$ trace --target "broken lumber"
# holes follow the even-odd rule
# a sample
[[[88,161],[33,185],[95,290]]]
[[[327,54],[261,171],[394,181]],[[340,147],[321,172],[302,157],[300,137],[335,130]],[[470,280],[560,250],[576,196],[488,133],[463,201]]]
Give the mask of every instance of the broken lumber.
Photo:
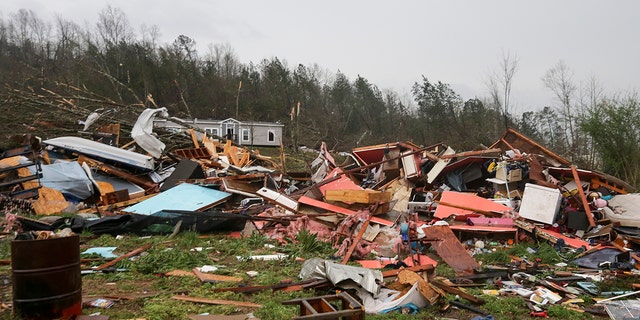
[[[475,269],[481,268],[477,261],[470,255],[457,238],[449,226],[431,226],[422,228],[423,231],[426,237],[430,239],[438,239],[442,241],[436,241],[431,243],[433,247],[441,258],[449,265],[453,268],[456,273],[460,275],[468,275],[473,274]]]
[[[271,289],[275,291],[280,290],[289,291],[293,291],[302,290],[304,285],[309,284],[316,283],[318,282],[317,278],[295,283],[286,283],[282,282],[277,284],[271,285],[249,286],[232,287],[222,288],[218,288],[214,289],[214,292],[224,292],[228,291],[235,292],[248,293]]]
[[[583,210],[586,212],[586,215],[589,222],[589,226],[591,227],[595,227],[596,225],[594,220],[593,215],[590,209],[590,206],[588,202],[584,193],[578,173],[575,165],[571,165],[571,169],[575,183],[577,188],[578,194],[582,203]]]
[[[221,305],[231,305],[243,307],[249,307],[258,308],[262,307],[262,305],[249,302],[228,300],[212,299],[194,297],[178,295],[176,295],[171,298],[178,300],[191,302],[208,304]]]
[[[356,236],[353,240],[350,246],[341,263],[346,264],[349,260],[353,252],[357,246],[368,226],[372,218],[372,214],[370,212],[367,219],[367,220],[364,221],[360,228],[360,230]]]
[[[102,212],[109,211],[113,211],[117,209],[130,206],[138,203],[153,197],[158,194],[150,194],[137,198],[133,199],[102,206],[92,207],[85,209],[80,210],[76,213],[98,213],[102,214]]]
[[[209,274],[201,272],[198,268],[193,268],[192,272],[195,274],[197,278],[206,283],[223,282],[240,282],[244,279],[238,277],[226,276],[223,275]]]
[[[481,298],[479,298],[467,292],[454,287],[449,285],[438,279],[431,281],[431,285],[432,284],[446,292],[457,295],[472,302],[476,304],[483,304],[486,302]]]
[[[426,264],[428,265],[420,265],[406,268],[389,270],[382,271],[383,278],[387,278],[397,276],[400,271],[404,270],[408,270],[416,272],[428,271],[432,271],[436,268],[431,264]]]
[[[451,154],[443,155],[438,158],[442,159],[448,159],[462,157],[476,156],[480,155],[489,154],[501,153],[503,149],[499,148],[491,148],[493,149],[489,149],[474,151],[468,151],[455,154]]]
[[[128,181],[141,186],[146,190],[155,190],[158,186],[158,184],[148,180],[139,177],[124,170],[120,169],[116,167],[88,157],[81,154],[76,161],[81,164],[84,162],[91,167],[95,167],[104,172],[110,174]]]
[[[354,203],[373,204],[383,202],[387,202],[391,201],[392,195],[390,192],[385,192],[367,189],[368,190],[326,190],[325,199],[329,201],[339,201],[347,203]]]
[[[355,211],[330,204],[305,196],[301,196],[298,200],[298,202],[304,204],[323,209],[333,212],[340,213],[349,216],[356,214],[356,211]],[[370,222],[381,224],[387,226],[392,226],[395,224],[388,220],[376,217],[372,217]]]
[[[118,262],[124,259],[137,255],[151,247],[151,244],[147,244],[143,246],[133,250],[117,258],[99,266],[94,269],[99,271],[112,266],[116,264]]]
[[[189,133],[195,148],[200,148],[199,144],[197,140],[197,137],[195,133],[194,129],[190,128],[188,130]]]

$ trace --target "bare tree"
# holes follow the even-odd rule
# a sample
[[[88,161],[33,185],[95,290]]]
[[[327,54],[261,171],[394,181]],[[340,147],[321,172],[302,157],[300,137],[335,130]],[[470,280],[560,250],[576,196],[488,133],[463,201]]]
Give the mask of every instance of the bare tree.
[[[511,54],[503,52],[499,62],[499,69],[491,74],[489,76],[487,83],[493,107],[499,110],[502,110],[505,128],[508,127],[508,116],[512,107],[510,99],[514,75],[517,71],[518,67],[518,59],[516,55],[511,56]]]
[[[79,25],[72,21],[63,19],[60,15],[55,18],[57,45],[56,46],[54,60],[64,60],[79,56],[81,54],[82,44],[83,43],[82,38],[83,31]]]
[[[605,99],[604,90],[601,84],[595,77],[591,77],[580,90],[579,103],[579,114],[588,117],[587,115],[597,108]],[[582,153],[586,165],[591,168],[603,167],[602,159],[598,156],[596,148],[594,147],[593,138],[591,137],[578,127],[578,135],[581,139],[576,143],[584,149]]]
[[[225,43],[226,44],[216,44],[214,45],[210,44],[208,48],[209,52],[205,58],[212,63],[217,74],[224,79],[234,79],[239,75],[241,64],[234,50],[229,44]]]
[[[114,46],[122,42],[129,42],[135,36],[130,26],[129,21],[125,14],[121,9],[112,7],[109,5],[100,12],[97,24],[96,24],[98,33],[104,49]]]
[[[155,50],[158,44],[158,40],[161,34],[157,25],[148,26],[143,24],[141,27],[141,33],[143,46],[147,48]]]
[[[559,61],[557,64],[546,72],[542,79],[545,86],[552,91],[556,99],[561,103],[560,113],[564,121],[565,133],[564,133],[567,146],[571,153],[572,157],[576,157],[576,145],[575,143],[578,139],[576,130],[574,128],[575,122],[573,108],[573,100],[575,92],[577,88],[573,81],[573,73],[567,65],[563,61]]]
[[[48,41],[50,37],[51,26],[39,18],[32,10],[20,9],[19,11],[11,16],[9,27],[11,31],[14,42],[22,47],[26,54],[28,48],[33,54],[37,54],[43,60],[46,56],[47,52],[46,52]]]
[[[595,77],[592,77],[587,81],[585,86],[581,88],[580,95],[580,102],[581,110],[584,110],[586,108],[592,108],[597,106],[604,98],[604,90],[601,84]]]

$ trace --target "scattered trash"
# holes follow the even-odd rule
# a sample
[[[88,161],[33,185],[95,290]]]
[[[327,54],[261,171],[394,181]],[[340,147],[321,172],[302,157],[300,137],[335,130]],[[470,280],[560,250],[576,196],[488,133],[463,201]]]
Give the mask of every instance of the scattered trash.
[[[77,137],[58,137],[43,141],[41,146],[25,146],[3,152],[0,161],[4,180],[0,186],[0,206],[5,210],[18,207],[48,219],[36,220],[8,212],[0,222],[5,235],[16,234],[15,240],[53,239],[88,232],[95,235],[110,234],[120,241],[127,241],[126,234],[174,236],[183,231],[209,232],[224,231],[243,238],[257,232],[282,244],[300,241],[295,237],[303,230],[332,245],[336,261],[317,258],[302,263],[299,283],[283,283],[275,285],[216,288],[221,291],[248,292],[267,288],[289,290],[326,285],[357,292],[358,300],[343,292],[336,296],[347,304],[340,314],[403,312],[409,314],[439,302],[482,315],[473,319],[492,319],[481,307],[485,300],[459,288],[460,284],[473,285],[477,280],[495,285],[490,289],[483,289],[483,294],[499,297],[513,295],[527,299],[531,317],[547,317],[547,306],[554,304],[589,312],[576,297],[585,292],[595,297],[607,296],[593,284],[612,274],[637,271],[640,264],[636,251],[640,240],[640,198],[631,185],[599,172],[581,169],[511,128],[497,142],[485,149],[458,152],[443,143],[425,148],[406,141],[357,148],[342,155],[346,161],[339,166],[323,141],[307,173],[287,172],[283,150],[278,161],[222,138],[188,130],[193,146],[171,150],[152,133],[155,115],[167,116],[165,108],[143,110],[132,134],[133,144],[147,153]],[[536,245],[526,248],[526,255],[511,258],[511,262],[503,266],[486,266],[475,261],[475,255],[497,252],[529,238],[549,242],[557,255],[576,258],[548,266],[534,258],[541,250]],[[239,282],[259,276],[258,271],[246,271],[242,278],[218,274],[220,266],[207,265],[168,272],[163,276],[195,276],[203,282]],[[114,254],[115,247],[89,248],[81,254],[113,259],[85,272],[114,271],[113,266],[121,260],[143,256],[150,243],[120,256]],[[613,319],[636,316],[637,305],[620,298],[636,295],[638,291],[609,293],[610,297],[599,301]],[[296,256],[271,245],[254,255],[236,256],[236,260],[285,260]],[[446,279],[433,275],[437,256],[455,271],[456,278]],[[242,302],[177,295],[173,299],[208,304],[238,304]],[[323,296],[288,301],[302,309]],[[113,300],[96,299],[85,305],[102,308],[113,306]],[[539,270],[549,271],[557,277],[539,278]],[[212,248],[196,247],[189,250],[203,254]],[[443,300],[445,293],[454,294],[461,299]],[[347,266],[348,261],[358,261],[363,267]],[[85,129],[91,128],[92,119],[86,119]],[[247,308],[261,305],[244,303]]]

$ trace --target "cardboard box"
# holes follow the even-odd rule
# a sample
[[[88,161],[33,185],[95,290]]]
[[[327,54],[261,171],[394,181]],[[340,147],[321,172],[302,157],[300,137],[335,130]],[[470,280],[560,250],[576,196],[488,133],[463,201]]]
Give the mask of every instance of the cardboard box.
[[[522,169],[518,168],[519,169],[508,169],[505,167],[500,167],[496,169],[496,178],[506,181],[512,182],[521,181],[522,179]]]

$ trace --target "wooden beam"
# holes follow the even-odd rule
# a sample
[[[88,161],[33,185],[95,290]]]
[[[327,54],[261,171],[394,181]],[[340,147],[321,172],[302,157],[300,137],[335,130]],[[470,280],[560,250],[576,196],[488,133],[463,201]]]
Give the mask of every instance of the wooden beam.
[[[224,292],[228,291],[235,292],[247,293],[261,291],[270,289],[275,291],[279,290],[290,291],[297,291],[302,290],[304,285],[318,282],[318,279],[311,279],[300,282],[294,283],[281,283],[270,285],[251,286],[233,287],[218,288],[214,289],[214,292]]]
[[[332,204],[327,203],[322,201],[316,200],[306,196],[301,196],[298,200],[298,202],[304,204],[323,209],[329,211],[338,213],[349,216],[356,214],[357,212],[349,209],[340,207]],[[371,222],[381,224],[387,226],[392,226],[395,224],[391,221],[376,217],[371,218]]]
[[[78,163],[82,163],[84,162],[91,167],[95,167],[104,172],[121,178],[128,181],[141,186],[146,190],[153,190],[158,187],[158,184],[141,178],[126,171],[115,167],[111,165],[102,162],[82,155],[80,155],[77,160]]]
[[[193,297],[187,296],[177,295],[172,297],[174,299],[184,301],[199,303],[219,305],[231,305],[245,307],[249,307],[258,308],[262,307],[262,305],[249,302],[239,301],[228,300],[212,299]]]
[[[590,227],[595,227],[596,225],[588,202],[584,193],[580,179],[575,165],[572,165],[571,168],[572,173],[576,184],[577,192],[581,200],[584,211],[586,212],[587,218],[589,222]]]
[[[457,288],[451,286],[439,280],[434,280],[430,282],[437,287],[449,293],[454,294],[455,294],[476,304],[484,304],[485,302],[484,300],[473,295],[467,292]]]
[[[122,260],[139,254],[151,247],[151,244],[147,244],[143,246],[131,251],[130,252],[97,267],[95,270],[102,270],[106,268],[110,267],[114,265],[118,262]]]
[[[367,220],[364,221],[358,233],[354,239],[353,237],[353,241],[350,247],[344,257],[343,256],[342,264],[346,264],[349,260],[358,243],[361,239],[369,224],[373,215],[372,213],[369,213]]]
[[[453,207],[459,209],[476,212],[485,215],[493,217],[500,217],[504,216],[504,213],[484,210],[472,207],[464,206],[462,205],[445,202],[439,201],[434,201],[440,205],[444,206]],[[509,210],[510,208],[505,206],[505,212]]]
[[[98,206],[80,210],[76,213],[100,213],[106,211],[112,211],[119,208],[130,206],[132,205],[153,197],[158,194],[150,194],[141,197],[125,201],[115,203],[107,205]]]
[[[387,202],[391,201],[392,197],[392,192],[384,192],[368,189],[363,190],[326,190],[325,199],[329,201],[339,201],[347,203],[357,203],[372,204],[382,202]]]
[[[190,128],[191,129],[188,129],[190,136],[195,147],[196,148],[200,148],[199,144],[196,137],[194,129]]]
[[[201,272],[198,268],[193,268],[192,270],[193,274],[195,274],[197,278],[206,283],[225,282],[241,282],[243,279],[239,277],[225,276],[223,275],[209,274]]]
[[[470,151],[454,154],[452,154],[440,156],[440,159],[448,159],[452,158],[465,157],[481,155],[493,153],[498,153],[502,152],[502,148],[491,148],[493,149],[489,149],[474,151]]]
[[[405,270],[409,270],[418,273],[418,272],[427,271],[432,271],[436,268],[431,264],[427,264],[423,265],[419,265],[411,267],[399,269],[388,270],[382,271],[383,278],[387,278],[397,276],[400,271]]]

